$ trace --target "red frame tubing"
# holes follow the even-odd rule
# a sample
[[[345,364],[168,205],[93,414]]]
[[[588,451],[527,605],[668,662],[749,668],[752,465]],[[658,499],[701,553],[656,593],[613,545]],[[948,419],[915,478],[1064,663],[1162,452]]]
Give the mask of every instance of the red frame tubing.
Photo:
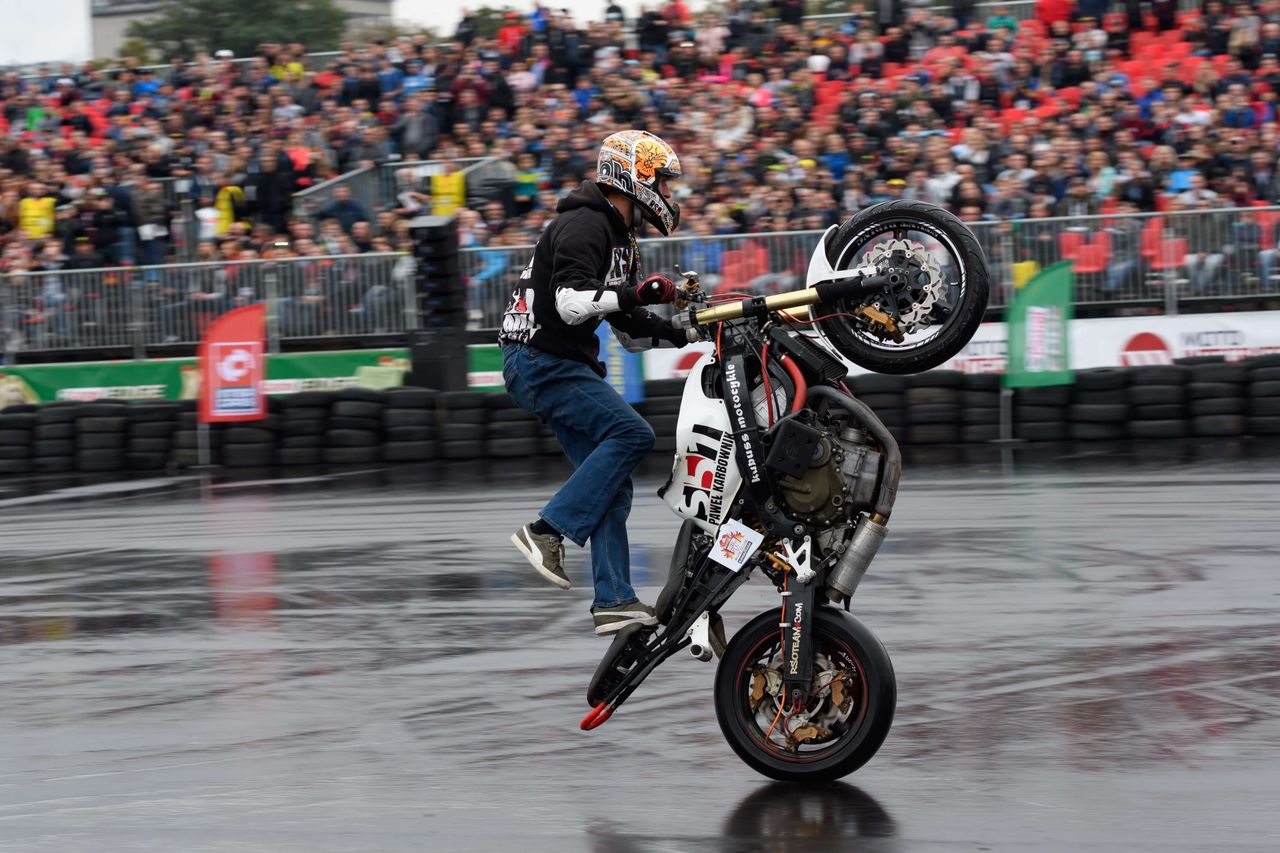
[[[795,414],[802,410],[807,400],[807,384],[801,371],[791,358],[784,355],[779,359],[779,363],[786,369],[795,386],[796,392],[792,403],[791,414]]]
[[[584,731],[589,731],[603,724],[612,714],[614,709],[607,706],[605,702],[600,702],[584,717],[580,724],[580,729]]]

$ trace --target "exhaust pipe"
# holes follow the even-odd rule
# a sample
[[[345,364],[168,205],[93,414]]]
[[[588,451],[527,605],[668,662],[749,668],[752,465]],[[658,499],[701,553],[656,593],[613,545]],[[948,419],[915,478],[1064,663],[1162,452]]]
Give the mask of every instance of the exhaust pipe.
[[[836,565],[827,578],[827,593],[829,600],[835,603],[841,603],[851,598],[879,549],[887,534],[887,527],[870,518],[863,518],[858,525],[847,548]]]

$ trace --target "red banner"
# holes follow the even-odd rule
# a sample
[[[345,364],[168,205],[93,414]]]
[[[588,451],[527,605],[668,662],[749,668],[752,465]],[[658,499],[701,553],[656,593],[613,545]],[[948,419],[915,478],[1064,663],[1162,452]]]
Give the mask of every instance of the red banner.
[[[264,304],[254,304],[231,310],[210,324],[199,346],[198,355],[200,386],[198,411],[200,422],[223,422],[258,420],[266,417],[266,405],[263,384],[265,370],[264,339],[266,309]]]

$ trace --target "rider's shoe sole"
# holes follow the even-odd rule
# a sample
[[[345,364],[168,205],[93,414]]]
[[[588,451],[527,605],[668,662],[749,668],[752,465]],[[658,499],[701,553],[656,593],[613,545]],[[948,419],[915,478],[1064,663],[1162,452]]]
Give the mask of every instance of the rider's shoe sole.
[[[519,551],[523,554],[534,569],[544,578],[561,589],[571,589],[571,582],[559,576],[543,566],[540,554],[523,543],[520,537],[520,530],[509,538]]]
[[[645,627],[650,627],[658,625],[657,617],[645,615],[635,618],[629,618],[594,627],[596,636],[605,636],[616,633],[629,625],[639,625]]]

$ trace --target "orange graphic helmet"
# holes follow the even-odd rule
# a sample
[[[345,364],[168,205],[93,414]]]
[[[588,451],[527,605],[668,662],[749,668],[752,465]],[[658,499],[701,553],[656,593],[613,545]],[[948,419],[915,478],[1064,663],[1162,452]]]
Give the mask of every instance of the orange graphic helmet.
[[[681,175],[679,160],[673,148],[658,136],[642,130],[627,130],[611,135],[604,140],[598,156],[597,183],[623,193],[633,200],[647,220],[665,236],[669,236],[679,226],[679,206],[662,197],[659,187],[659,178],[675,179]]]

